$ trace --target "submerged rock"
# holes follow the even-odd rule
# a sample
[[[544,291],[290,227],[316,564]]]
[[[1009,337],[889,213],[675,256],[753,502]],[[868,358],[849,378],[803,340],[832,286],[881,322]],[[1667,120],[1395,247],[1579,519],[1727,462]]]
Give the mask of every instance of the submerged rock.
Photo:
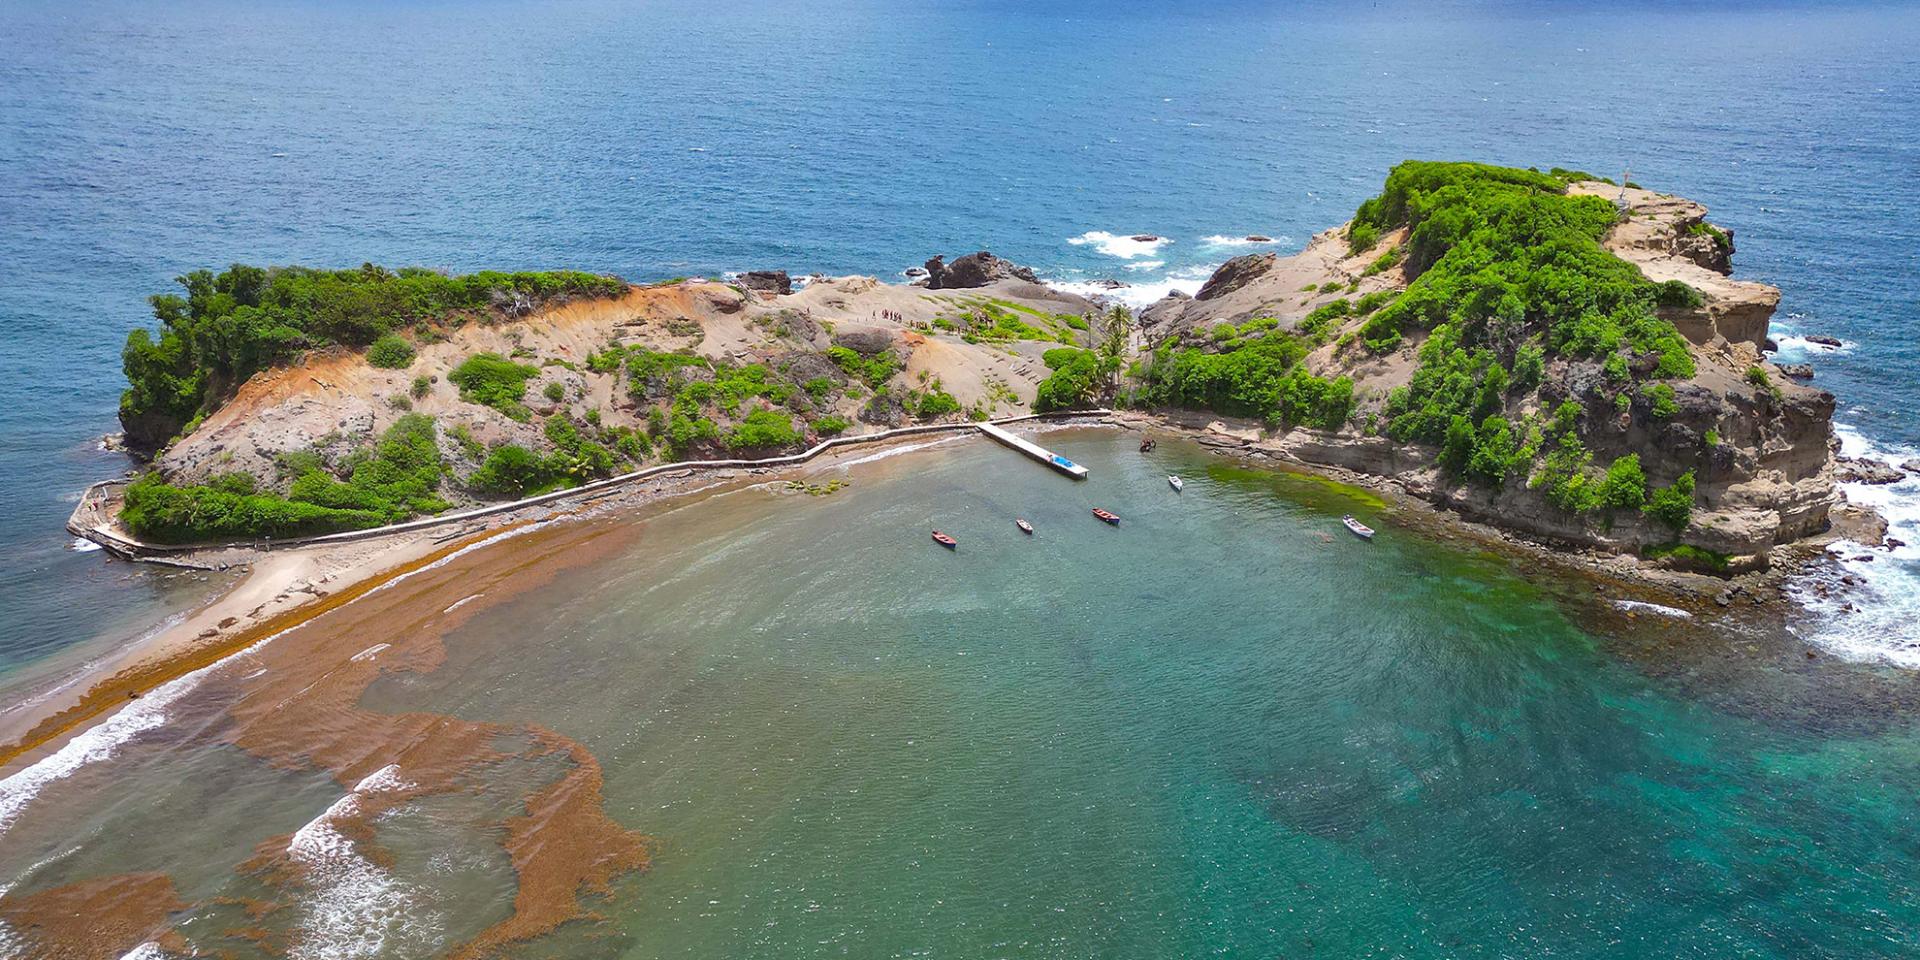
[[[1788,377],[1801,380],[1811,380],[1815,374],[1814,368],[1809,364],[1778,364],[1778,368],[1782,374]]]

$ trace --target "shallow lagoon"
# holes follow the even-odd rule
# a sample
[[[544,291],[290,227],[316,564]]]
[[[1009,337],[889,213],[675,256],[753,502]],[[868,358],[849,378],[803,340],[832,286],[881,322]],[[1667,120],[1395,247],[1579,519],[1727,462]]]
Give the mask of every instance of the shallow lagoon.
[[[558,730],[600,759],[610,817],[650,837],[651,869],[616,880],[603,924],[575,923],[525,949],[527,956],[1792,956],[1883,956],[1912,950],[1920,839],[1911,826],[1920,742],[1902,713],[1871,707],[1909,684],[1901,674],[1827,661],[1808,668],[1661,618],[1624,619],[1574,581],[1520,579],[1514,561],[1418,535],[1369,497],[1311,479],[1244,467],[1178,442],[1143,457],[1125,432],[1071,429],[1042,441],[1093,469],[1078,485],[977,438],[834,470],[852,485],[817,498],[750,486],[655,513],[552,582],[513,598],[487,586],[474,616],[445,636],[445,661],[427,672],[388,668],[359,705]],[[0,843],[0,863],[22,892],[110,870],[166,869],[189,901],[257,892],[233,869],[255,844],[307,824],[342,794],[326,776],[274,770],[220,742],[220,685],[208,684],[165,726],[37,797]],[[392,863],[352,889],[379,900],[385,939],[338,939],[321,908],[355,900],[318,882],[270,919],[312,956],[416,956],[459,943],[508,909],[513,871],[495,842],[510,809],[473,794],[423,797],[381,816],[374,828]],[[483,777],[538,782],[553,766],[502,760]],[[232,921],[231,906],[182,913],[189,934]],[[1338,527],[1348,511],[1383,531],[1368,545]],[[928,542],[929,525],[959,537],[955,553]],[[1125,517],[1112,529],[1087,514],[1097,504]]]

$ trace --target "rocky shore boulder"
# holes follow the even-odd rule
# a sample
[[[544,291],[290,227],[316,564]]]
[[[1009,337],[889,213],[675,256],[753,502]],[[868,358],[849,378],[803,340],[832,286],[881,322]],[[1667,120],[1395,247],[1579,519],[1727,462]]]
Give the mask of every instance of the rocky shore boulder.
[[[1811,380],[1816,373],[1810,364],[1778,364],[1777,366],[1781,373],[1785,376],[1799,380]]]
[[[867,327],[841,327],[834,333],[831,345],[851,349],[866,356],[876,355],[894,346],[894,333],[884,329]]]
[[[1836,469],[1835,476],[1838,481],[1844,483],[1861,483],[1871,485],[1880,485],[1898,483],[1905,479],[1905,472],[1901,469],[1880,461],[1864,458],[1838,457],[1835,461]]]
[[[789,274],[784,270],[756,270],[743,273],[739,278],[741,285],[749,290],[783,295],[792,293],[793,288]]]
[[[1215,271],[1196,294],[1194,299],[1203,301],[1217,298],[1236,291],[1271,271],[1279,258],[1274,252],[1242,255],[1229,260]]]
[[[1018,279],[1033,283],[1039,283],[1037,275],[1029,268],[1012,263],[983,250],[962,256],[947,264],[943,256],[936,256],[925,262],[928,289],[953,289],[981,287],[1003,279]]]

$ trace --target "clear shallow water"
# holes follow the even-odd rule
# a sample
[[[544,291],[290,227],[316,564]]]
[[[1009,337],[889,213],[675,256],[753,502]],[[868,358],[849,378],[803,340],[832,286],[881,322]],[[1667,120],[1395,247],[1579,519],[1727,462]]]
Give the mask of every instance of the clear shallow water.
[[[1078,485],[979,440],[852,467],[852,485],[827,498],[737,492],[644,521],[628,548],[474,618],[446,637],[447,660],[432,672],[389,672],[361,698],[364,708],[549,727],[581,743],[603,764],[607,813],[653,839],[653,868],[617,882],[607,924],[573,926],[523,954],[559,957],[900,956],[1865,957],[1912,953],[1920,843],[1910,826],[1920,759],[1913,714],[1872,705],[1917,693],[1910,676],[1832,662],[1806,675],[1750,637],[1734,671],[1668,620],[1612,617],[1582,583],[1524,579],[1509,561],[1421,539],[1361,498],[1316,481],[1241,468],[1180,444],[1143,459],[1129,434],[1076,430],[1043,441],[1094,470]],[[109,870],[168,869],[188,899],[256,893],[231,871],[261,839],[295,832],[340,799],[341,787],[218,747],[217,704],[190,693],[167,726],[42,792],[0,840],[0,866],[27,891]],[[303,928],[315,956],[416,956],[470,935],[510,902],[509,869],[489,825],[514,811],[458,794],[407,803],[374,825],[393,867],[336,873],[266,925]],[[1347,511],[1383,530],[1364,545],[1337,527]],[[486,779],[549,778],[553,771],[501,764]],[[364,953],[345,931],[370,925],[391,935]],[[926,540],[930,523],[961,539],[953,554]],[[1087,515],[1094,504],[1124,516],[1116,530]],[[186,929],[221,929],[222,907]],[[1037,524],[1031,540],[1012,528],[1016,513]]]
[[[113,428],[124,333],[147,322],[143,299],[189,269],[248,262],[605,269],[640,279],[764,266],[890,275],[931,255],[988,246],[1064,282],[1114,275],[1154,294],[1246,249],[1207,241],[1259,232],[1290,248],[1345,217],[1405,157],[1458,157],[1619,173],[1705,201],[1739,236],[1739,272],[1783,287],[1781,333],[1836,333],[1856,346],[1814,359],[1849,423],[1879,443],[1918,445],[1916,254],[1920,13],[1903,4],[1633,5],[1594,9],[1568,4],[1298,4],[988,3],[811,5],[569,2],[178,4],[20,0],[0,7],[0,302],[0,671],[97,636],[134,633],[184,601],[101,572],[100,556],[72,554],[59,526],[80,486],[126,467],[92,441]],[[1100,241],[1143,231],[1174,240],[1149,252]],[[1906,560],[1886,593],[1920,593],[1917,561]]]

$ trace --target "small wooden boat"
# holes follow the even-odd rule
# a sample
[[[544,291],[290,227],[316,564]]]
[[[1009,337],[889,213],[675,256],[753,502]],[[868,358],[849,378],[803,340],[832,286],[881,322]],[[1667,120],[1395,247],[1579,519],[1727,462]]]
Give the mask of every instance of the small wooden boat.
[[[1016,526],[1024,533],[1030,535],[1034,534],[1034,528],[1028,521],[1023,518],[1016,518]]]
[[[1184,481],[1178,475],[1174,475],[1167,478],[1171,488],[1178,492],[1183,490],[1184,486]]]
[[[949,549],[957,549],[957,541],[952,537],[935,529],[932,533],[932,539],[940,545]]]
[[[1373,538],[1375,531],[1361,523],[1353,515],[1343,517],[1343,524],[1354,534],[1362,539],[1369,540]]]
[[[1148,452],[1154,449],[1158,442],[1152,438],[1142,438],[1139,448],[1139,452]]]
[[[1120,522],[1120,516],[1100,508],[1093,508],[1092,512],[1095,517],[1111,525],[1118,525]]]

